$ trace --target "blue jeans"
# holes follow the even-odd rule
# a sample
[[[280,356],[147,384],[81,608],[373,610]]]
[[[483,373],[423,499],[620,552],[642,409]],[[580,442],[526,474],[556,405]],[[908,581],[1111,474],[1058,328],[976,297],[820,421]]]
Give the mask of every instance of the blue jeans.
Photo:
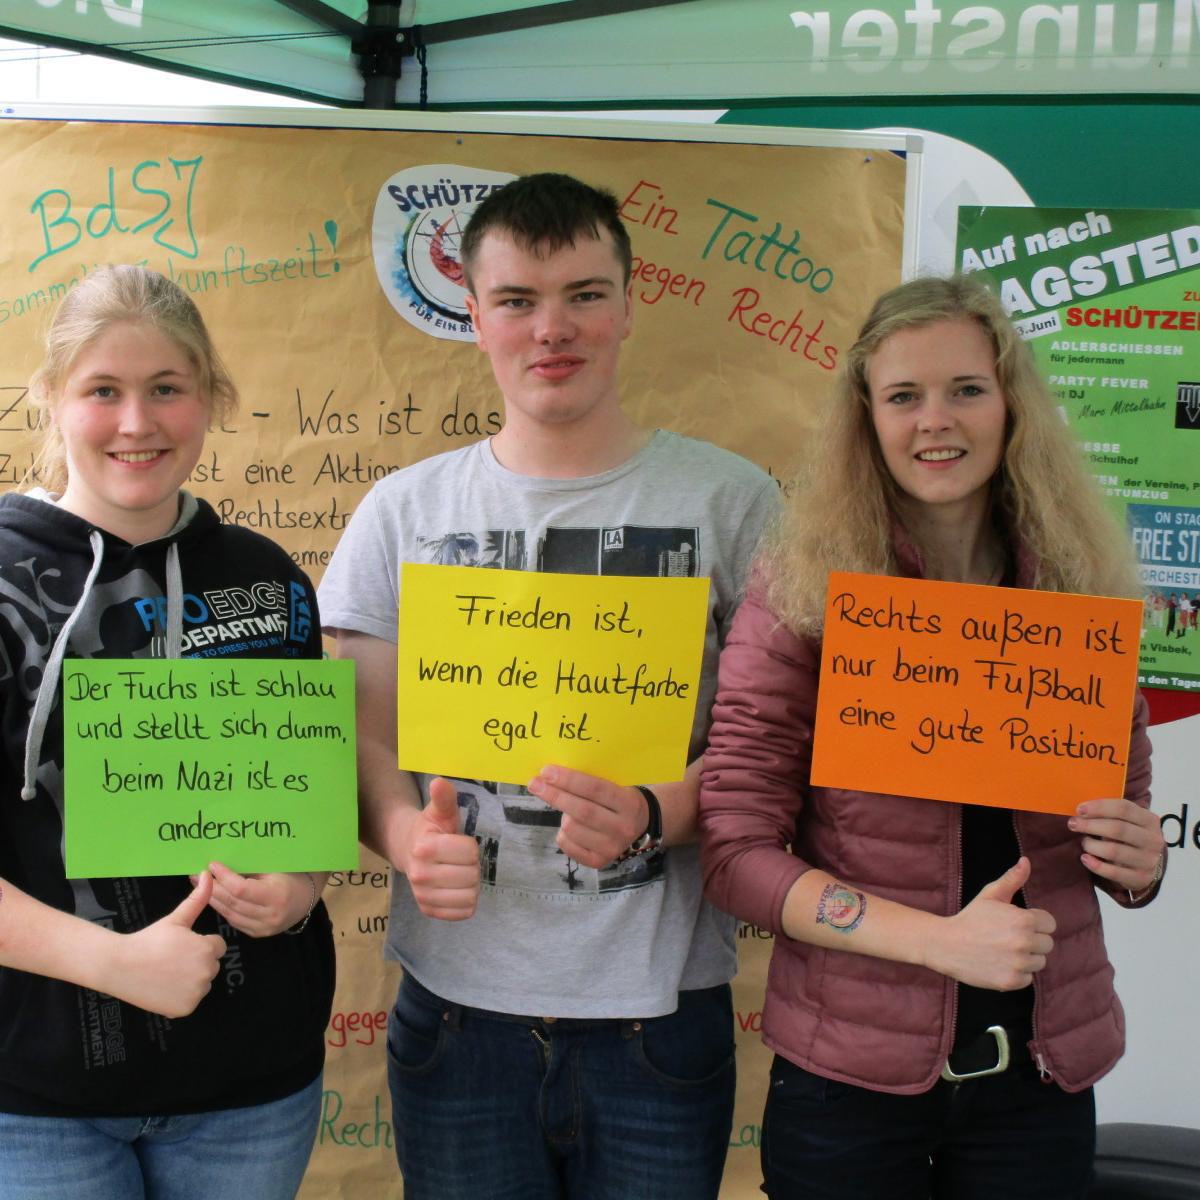
[[[680,993],[677,1013],[649,1019],[593,1020],[509,1016],[448,1003],[406,976],[389,1023],[388,1055],[397,1155],[409,1200],[716,1200],[731,1128],[735,1077],[731,994],[728,986]]]
[[[776,1056],[772,1069],[761,1144],[765,1189],[771,1200],[879,1200],[1079,1200],[1087,1196],[1094,1152],[1095,1111],[1092,1089],[1073,1094],[1041,1081],[1028,1060],[999,1075],[954,1084],[940,1081],[928,1092],[907,1096],[878,1092],[822,1078]]]
[[[313,1083],[291,1096],[265,1104],[179,1116],[95,1118],[40,1117],[0,1113],[0,1200],[294,1200],[313,1146],[320,1112],[322,1085],[320,1075]]]

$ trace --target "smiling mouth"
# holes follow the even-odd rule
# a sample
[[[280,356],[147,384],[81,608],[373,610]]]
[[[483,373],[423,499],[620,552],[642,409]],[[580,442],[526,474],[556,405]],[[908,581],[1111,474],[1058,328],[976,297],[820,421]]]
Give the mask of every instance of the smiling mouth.
[[[952,460],[965,456],[965,451],[958,449],[938,449],[919,452],[916,456],[919,461],[930,462],[936,462]]]
[[[110,456],[121,462],[132,463],[148,462],[166,453],[164,450],[147,450],[141,451],[112,452]]]

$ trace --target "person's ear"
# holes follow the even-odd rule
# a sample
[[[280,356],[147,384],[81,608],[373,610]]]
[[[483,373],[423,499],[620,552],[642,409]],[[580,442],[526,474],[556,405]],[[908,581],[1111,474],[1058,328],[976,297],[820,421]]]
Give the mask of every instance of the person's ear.
[[[482,351],[486,351],[486,345],[485,338],[480,326],[479,317],[479,306],[475,295],[468,291],[465,297],[465,303],[475,334],[476,345]]]

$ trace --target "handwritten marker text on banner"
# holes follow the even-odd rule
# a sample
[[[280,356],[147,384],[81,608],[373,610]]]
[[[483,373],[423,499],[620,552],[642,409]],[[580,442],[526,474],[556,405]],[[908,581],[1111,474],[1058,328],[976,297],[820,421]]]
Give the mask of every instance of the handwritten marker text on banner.
[[[243,873],[343,869],[358,865],[354,664],[350,661],[238,659],[234,660],[68,659],[63,671],[67,872],[74,878],[194,873],[215,860]]]
[[[828,590],[811,778],[815,785],[1047,812],[1071,813],[1082,800],[1123,795],[1143,606],[1139,601],[834,572]]]
[[[683,776],[695,710],[706,623],[708,579],[576,575],[405,563],[402,567],[398,662],[398,758],[401,769],[524,785],[550,762],[588,771],[621,784],[676,781]]]

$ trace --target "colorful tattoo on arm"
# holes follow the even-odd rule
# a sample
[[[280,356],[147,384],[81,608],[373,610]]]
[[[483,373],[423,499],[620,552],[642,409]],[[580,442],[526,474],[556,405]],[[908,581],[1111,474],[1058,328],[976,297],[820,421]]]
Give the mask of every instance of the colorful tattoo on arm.
[[[818,901],[816,923],[826,925],[837,932],[847,934],[853,932],[861,923],[865,915],[866,907],[866,898],[864,894],[850,889],[838,883],[830,883],[823,890]]]

